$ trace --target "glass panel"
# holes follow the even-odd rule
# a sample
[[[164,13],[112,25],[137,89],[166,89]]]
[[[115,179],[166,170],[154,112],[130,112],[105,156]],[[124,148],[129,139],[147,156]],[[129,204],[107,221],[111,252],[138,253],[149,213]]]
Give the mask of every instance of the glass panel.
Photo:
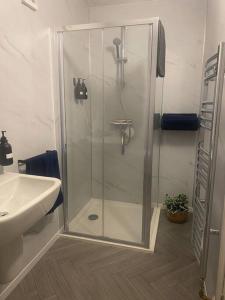
[[[104,30],[104,236],[115,239],[138,243],[142,243],[143,188],[144,172],[145,145],[147,132],[149,99],[149,47],[150,27],[147,25],[131,26],[121,28],[109,28]]]
[[[79,31],[64,33],[64,70],[65,92],[66,125],[67,145],[68,197],[67,210],[69,231],[86,234],[102,236],[102,200],[96,202],[95,199],[99,193],[99,199],[102,199],[101,185],[102,175],[101,166],[102,162],[101,143],[101,123],[96,122],[102,119],[101,109],[102,93],[102,85],[96,83],[102,80],[101,68],[102,60],[101,42],[102,36],[101,30],[92,31],[91,36],[89,31]],[[88,93],[88,99],[80,100],[77,98],[82,98],[83,92],[76,98],[73,91],[78,87],[78,78],[85,79],[85,83]]]

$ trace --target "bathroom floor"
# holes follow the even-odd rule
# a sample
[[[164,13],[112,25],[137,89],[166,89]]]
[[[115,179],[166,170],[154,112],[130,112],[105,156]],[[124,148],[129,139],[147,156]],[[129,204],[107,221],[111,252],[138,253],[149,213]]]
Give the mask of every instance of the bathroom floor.
[[[199,268],[195,259],[192,254],[190,241],[191,225],[191,221],[181,225],[173,224],[167,221],[164,212],[161,212],[160,221],[155,254],[125,248],[106,245],[98,243],[84,241],[67,238],[60,238],[55,244],[19,285],[7,299],[12,300],[93,300],[181,300],[187,299],[194,300],[199,299],[198,295],[199,285]]]

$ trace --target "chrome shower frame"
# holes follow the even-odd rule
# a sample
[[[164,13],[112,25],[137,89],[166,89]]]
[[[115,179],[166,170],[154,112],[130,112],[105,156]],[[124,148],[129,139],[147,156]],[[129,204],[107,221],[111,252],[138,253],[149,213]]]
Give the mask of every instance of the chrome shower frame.
[[[148,250],[150,247],[150,235],[151,213],[151,202],[152,164],[153,142],[153,123],[155,107],[156,74],[157,62],[158,31],[159,17],[147,19],[138,19],[129,21],[102,23],[98,23],[74,25],[67,25],[55,29],[56,43],[58,51],[58,63],[60,103],[61,144],[61,155],[62,167],[63,189],[65,199],[64,202],[64,234],[93,240],[101,241],[107,243],[114,243],[122,245],[135,247]],[[64,80],[63,46],[63,34],[67,32],[98,29],[111,28],[120,27],[125,29],[126,26],[133,26],[137,25],[150,25],[149,43],[148,68],[149,66],[148,79],[149,84],[148,91],[148,116],[145,143],[144,166],[143,195],[143,206],[142,229],[142,244],[112,239],[102,236],[98,237],[70,232],[68,224],[68,194],[67,187],[68,183],[67,172],[67,147],[66,124],[65,99]],[[124,58],[124,50],[122,55]]]

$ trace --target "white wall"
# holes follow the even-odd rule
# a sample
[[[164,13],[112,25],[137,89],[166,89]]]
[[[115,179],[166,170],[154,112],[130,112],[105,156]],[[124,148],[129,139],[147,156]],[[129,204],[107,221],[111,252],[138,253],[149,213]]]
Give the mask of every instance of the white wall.
[[[7,130],[7,136],[13,148],[14,156],[14,165],[4,169],[9,170],[17,171],[17,160],[26,158],[40,153],[49,149],[55,149],[53,97],[51,66],[50,27],[71,23],[80,23],[88,21],[88,14],[86,2],[82,0],[39,0],[39,10],[35,12],[21,4],[21,0],[11,0],[9,1],[0,1],[0,99],[1,104],[0,115],[0,129]],[[24,240],[24,265],[29,262],[46,243],[59,229],[57,212],[48,218],[43,223],[42,229],[37,233],[26,234]],[[0,286],[0,291],[4,290],[4,286]]]
[[[225,181],[225,137],[224,133],[225,123],[225,91],[223,97],[220,124],[219,141],[218,145],[217,160],[214,195],[213,199],[214,201],[213,205],[212,218],[212,228],[220,228],[221,223],[223,203],[224,203],[225,187],[224,183]],[[206,37],[204,53],[204,58],[206,59],[217,51],[218,44],[222,41],[225,41],[225,4],[224,0],[208,0],[207,14],[206,31]],[[210,245],[210,249],[208,265],[207,284],[207,288],[209,295],[215,295],[215,290],[217,271],[218,256],[219,246],[219,240],[218,236],[211,236]]]
[[[200,90],[201,86],[202,55],[204,31],[205,0],[154,0],[135,3],[116,5],[94,6],[90,8],[90,22],[105,21],[111,21],[121,19],[145,18],[159,16],[165,26],[167,45],[166,70],[166,75],[164,87],[163,112],[181,112],[186,113],[199,111]],[[182,192],[187,193],[190,199],[192,198],[193,182],[195,155],[195,145],[196,135],[192,132],[166,132],[162,133],[161,148],[160,187],[160,201],[164,199],[165,193],[174,193]]]

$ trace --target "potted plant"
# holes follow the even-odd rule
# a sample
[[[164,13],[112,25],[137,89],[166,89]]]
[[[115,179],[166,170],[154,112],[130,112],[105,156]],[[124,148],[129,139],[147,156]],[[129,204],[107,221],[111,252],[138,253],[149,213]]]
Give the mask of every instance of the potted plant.
[[[176,196],[174,196],[172,197],[167,194],[166,193],[165,205],[167,209],[167,216],[170,221],[176,223],[183,223],[187,221],[188,217],[189,210],[188,207],[188,199],[187,195],[183,194],[179,194]]]

